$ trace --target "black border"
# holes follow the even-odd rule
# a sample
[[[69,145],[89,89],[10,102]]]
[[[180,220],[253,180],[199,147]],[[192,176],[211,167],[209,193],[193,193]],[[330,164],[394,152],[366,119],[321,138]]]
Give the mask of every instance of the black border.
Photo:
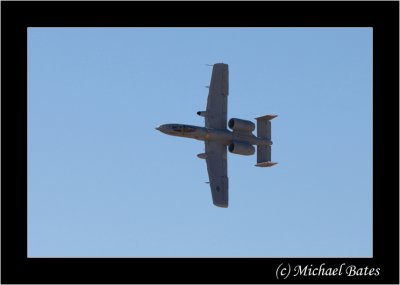
[[[2,74],[2,155],[4,160],[2,167],[1,219],[2,223],[1,258],[1,283],[207,283],[399,283],[399,165],[399,122],[398,117],[399,97],[399,2],[182,2],[3,2],[1,4]],[[172,259],[168,258],[74,259],[27,258],[27,231],[26,226],[27,206],[27,93],[27,28],[40,26],[99,27],[136,27],[140,26],[157,27],[179,27],[183,26],[226,27],[373,27],[373,83],[374,171],[373,176],[374,198],[373,258],[253,258],[184,258]],[[328,267],[353,264],[359,267],[380,268],[380,274],[376,276],[349,277],[345,275],[332,277],[326,276],[296,277],[290,276],[286,279],[276,280],[276,270],[281,263],[295,265],[319,265],[323,263]]]

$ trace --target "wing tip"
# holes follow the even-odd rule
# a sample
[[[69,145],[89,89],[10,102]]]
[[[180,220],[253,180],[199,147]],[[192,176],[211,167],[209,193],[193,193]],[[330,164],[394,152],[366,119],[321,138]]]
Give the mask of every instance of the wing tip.
[[[216,63],[212,65],[215,67],[219,67],[217,66],[224,67],[228,68],[228,64],[222,62],[220,63]]]
[[[224,208],[228,208],[228,203],[214,203],[216,202],[212,203],[217,207]]]

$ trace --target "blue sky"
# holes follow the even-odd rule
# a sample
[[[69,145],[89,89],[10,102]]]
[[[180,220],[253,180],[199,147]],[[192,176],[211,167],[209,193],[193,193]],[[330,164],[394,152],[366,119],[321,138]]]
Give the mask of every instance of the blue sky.
[[[372,29],[368,28],[28,28],[28,257],[372,257]],[[256,168],[256,156],[228,155],[230,204],[228,209],[213,207],[205,162],[195,156],[205,150],[202,141],[166,136],[153,128],[162,123],[183,123],[203,126],[204,120],[195,113],[205,109],[212,68],[205,65],[218,62],[229,63],[230,77],[230,91],[227,116],[250,120],[266,114],[279,114],[272,122],[272,158],[280,164],[270,168]]]

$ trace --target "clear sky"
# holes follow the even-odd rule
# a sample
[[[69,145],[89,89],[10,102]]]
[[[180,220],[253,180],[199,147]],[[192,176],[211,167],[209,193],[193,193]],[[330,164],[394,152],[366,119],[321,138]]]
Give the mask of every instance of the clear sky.
[[[34,257],[372,257],[372,29],[368,28],[30,28],[28,32],[28,256]],[[228,209],[215,207],[212,202],[205,161],[195,155],[204,152],[204,142],[169,136],[153,129],[162,123],[181,123],[204,126],[204,119],[196,115],[196,111],[205,110],[212,68],[206,65],[218,62],[229,63],[230,79],[228,116],[250,120],[266,114],[279,114],[272,122],[272,159],[279,164],[270,168],[255,168],[256,156],[228,155],[230,204]]]

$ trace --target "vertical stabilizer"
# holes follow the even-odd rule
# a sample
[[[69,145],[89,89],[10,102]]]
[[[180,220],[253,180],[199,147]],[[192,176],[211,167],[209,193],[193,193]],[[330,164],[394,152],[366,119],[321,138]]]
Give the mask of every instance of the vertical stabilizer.
[[[257,136],[260,138],[270,140],[272,145],[271,136],[271,120],[278,116],[276,115],[267,115],[260,117],[256,118],[257,122]],[[278,163],[276,163],[271,161],[271,145],[258,145],[257,148],[257,164],[254,166],[263,167],[269,167],[274,165]]]

